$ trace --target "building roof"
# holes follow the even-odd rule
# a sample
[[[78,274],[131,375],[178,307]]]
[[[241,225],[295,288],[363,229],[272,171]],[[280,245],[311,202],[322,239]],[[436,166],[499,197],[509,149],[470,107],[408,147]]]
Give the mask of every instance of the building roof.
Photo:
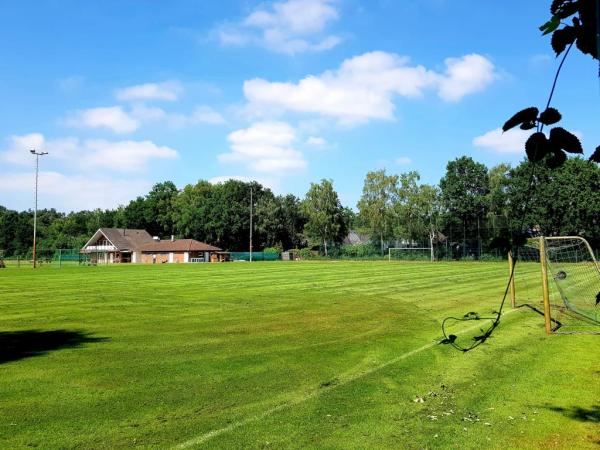
[[[367,244],[371,242],[371,237],[366,234],[362,234],[354,230],[350,230],[345,238],[344,237],[343,243],[347,245],[352,245]]]
[[[145,230],[139,229],[106,228],[99,228],[96,232],[83,248],[84,251],[88,246],[97,241],[100,236],[102,235],[115,246],[118,251],[137,251],[143,245],[153,242],[152,236]]]
[[[140,250],[143,252],[174,252],[197,251],[221,251],[221,249],[217,247],[192,239],[180,239],[176,240],[167,240],[149,243],[142,246]]]

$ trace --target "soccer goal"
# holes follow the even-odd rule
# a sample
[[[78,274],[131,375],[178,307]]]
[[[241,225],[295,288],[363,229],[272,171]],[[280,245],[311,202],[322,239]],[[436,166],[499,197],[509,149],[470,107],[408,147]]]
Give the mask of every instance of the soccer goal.
[[[592,249],[584,238],[576,236],[565,236],[563,237],[542,237],[528,240],[527,245],[516,249],[514,254],[509,254],[509,270],[514,273],[510,287],[510,295],[512,307],[527,306],[544,314],[546,332],[549,334],[555,331],[565,332],[565,324],[569,324],[572,331],[581,331],[600,332],[600,270]]]
[[[388,250],[388,261],[434,261],[435,259],[433,247],[389,247]]]

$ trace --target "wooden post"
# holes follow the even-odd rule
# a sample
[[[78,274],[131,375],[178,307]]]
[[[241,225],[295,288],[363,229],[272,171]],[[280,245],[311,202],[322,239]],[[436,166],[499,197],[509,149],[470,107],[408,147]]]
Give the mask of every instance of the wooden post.
[[[539,248],[541,268],[542,280],[542,286],[543,298],[544,310],[545,328],[547,335],[551,334],[551,315],[549,297],[547,266],[545,244],[545,239],[543,236],[539,238],[540,242]]]
[[[509,274],[510,278],[511,276],[510,283],[510,293],[511,305],[513,309],[516,308],[516,303],[515,282],[514,263],[512,255],[512,251],[508,251]]]

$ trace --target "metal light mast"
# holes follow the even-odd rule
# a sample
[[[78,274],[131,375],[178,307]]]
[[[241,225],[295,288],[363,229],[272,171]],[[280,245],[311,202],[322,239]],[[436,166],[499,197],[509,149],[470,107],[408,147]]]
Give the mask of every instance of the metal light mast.
[[[250,191],[250,220],[249,241],[249,259],[251,263],[252,261],[252,254],[253,246],[252,242],[253,234],[253,190],[251,186]]]
[[[48,152],[38,152],[34,149],[30,149],[31,154],[35,155],[36,159],[35,174],[35,201],[34,216],[33,239],[33,267],[35,270],[37,263],[36,245],[37,223],[37,219],[38,197],[38,189],[39,167],[39,157],[43,156],[48,154]]]

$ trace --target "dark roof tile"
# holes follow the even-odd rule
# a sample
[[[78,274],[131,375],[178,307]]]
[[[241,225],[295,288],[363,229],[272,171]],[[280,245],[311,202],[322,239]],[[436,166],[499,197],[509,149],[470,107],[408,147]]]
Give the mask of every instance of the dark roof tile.
[[[142,246],[140,250],[143,252],[174,252],[197,251],[219,251],[222,249],[193,239],[179,239],[173,241],[167,240],[149,243]]]

